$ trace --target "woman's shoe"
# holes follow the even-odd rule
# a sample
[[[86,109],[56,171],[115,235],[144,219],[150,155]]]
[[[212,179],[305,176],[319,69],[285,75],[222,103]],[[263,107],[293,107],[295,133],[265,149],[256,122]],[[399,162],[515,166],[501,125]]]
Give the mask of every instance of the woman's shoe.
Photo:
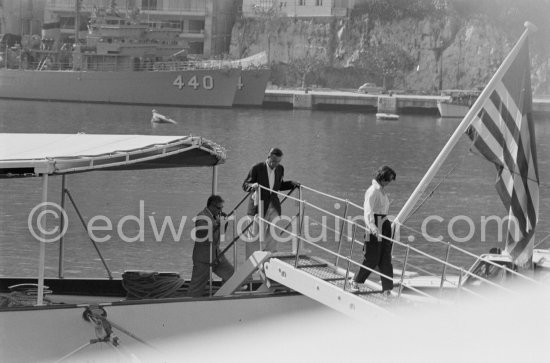
[[[359,290],[358,284],[353,280],[349,282],[349,285],[348,290],[351,292],[358,292]]]

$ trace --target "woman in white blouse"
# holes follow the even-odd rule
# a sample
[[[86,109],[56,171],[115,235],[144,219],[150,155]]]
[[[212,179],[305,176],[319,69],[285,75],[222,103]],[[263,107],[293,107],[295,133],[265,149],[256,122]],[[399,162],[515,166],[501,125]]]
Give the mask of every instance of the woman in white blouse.
[[[366,227],[368,232],[365,236],[364,253],[364,258],[363,265],[370,269],[361,268],[350,284],[350,291],[359,291],[358,283],[363,283],[377,266],[381,274],[388,277],[381,277],[382,287],[385,294],[389,294],[393,287],[393,269],[391,258],[392,243],[389,239],[391,236],[391,223],[387,218],[389,207],[389,198],[385,191],[386,186],[396,179],[396,173],[390,166],[382,166],[376,171],[371,186],[365,191],[364,210],[364,216]]]

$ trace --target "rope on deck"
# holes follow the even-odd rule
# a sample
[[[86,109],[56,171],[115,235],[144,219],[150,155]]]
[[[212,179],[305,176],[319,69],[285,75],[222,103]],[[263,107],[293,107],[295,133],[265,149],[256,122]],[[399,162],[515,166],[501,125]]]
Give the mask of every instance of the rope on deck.
[[[128,294],[127,299],[144,299],[148,298],[153,299],[179,296],[183,293],[179,290],[186,282],[180,278],[179,274],[173,273],[145,272],[143,271],[127,271],[122,276],[122,285]]]

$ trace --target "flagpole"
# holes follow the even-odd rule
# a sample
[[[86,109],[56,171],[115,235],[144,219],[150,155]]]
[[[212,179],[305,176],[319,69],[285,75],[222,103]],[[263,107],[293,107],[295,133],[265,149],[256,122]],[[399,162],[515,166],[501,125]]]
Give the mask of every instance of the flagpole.
[[[479,113],[483,106],[483,104],[489,97],[495,88],[496,85],[508,70],[519,52],[521,47],[528,37],[528,35],[537,31],[536,26],[528,21],[523,24],[526,28],[517,42],[483,90],[480,95],[465,116],[457,128],[433,163],[407,201],[393,222],[393,226],[398,232],[399,226],[403,224],[420,198],[424,193],[429,184],[435,176],[437,172],[468,127],[475,116]]]

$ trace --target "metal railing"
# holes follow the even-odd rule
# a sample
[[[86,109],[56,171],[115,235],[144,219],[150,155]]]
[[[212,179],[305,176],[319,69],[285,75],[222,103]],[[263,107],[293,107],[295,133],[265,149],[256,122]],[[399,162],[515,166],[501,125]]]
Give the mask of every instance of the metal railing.
[[[478,261],[483,261],[502,270],[526,281],[541,285],[538,282],[505,266],[493,262],[462,248],[458,247],[447,241],[441,240],[435,240],[440,244],[446,246],[445,258],[444,262],[448,263],[451,251],[455,251],[467,256],[475,258],[475,260],[472,266]],[[328,197],[338,201],[346,203],[346,207],[345,212],[351,207],[354,207],[363,214],[365,210],[360,206],[347,200],[321,192],[309,187],[302,186],[312,192]],[[421,231],[414,230],[413,228],[401,224],[399,226],[417,233],[421,234]],[[407,243],[403,243],[399,241],[395,241],[397,245],[407,248],[411,245]],[[424,273],[435,275],[435,274],[416,266],[408,266],[418,269]],[[443,275],[444,277],[447,266],[443,264]],[[345,213],[344,216],[338,218],[346,219]],[[393,238],[391,241],[394,242]]]
[[[222,60],[194,61],[157,61],[145,62],[139,65],[127,62],[93,61],[76,66],[71,62],[63,62],[47,61],[44,57],[38,61],[12,63],[8,64],[4,63],[4,68],[33,71],[48,71],[71,72],[120,72],[124,71],[147,72],[180,71],[199,70],[218,70],[243,69],[244,67]],[[93,57],[100,59],[103,56],[94,54]]]
[[[356,243],[364,247],[364,243],[356,238],[358,232],[367,233],[367,229],[356,221],[362,218],[351,218],[350,208],[354,208],[363,213],[363,208],[345,199],[321,192],[301,184],[298,198],[288,195],[284,197],[295,201],[298,205],[299,210],[296,216],[298,224],[296,232],[288,231],[287,227],[282,227],[270,221],[266,220],[263,216],[259,215],[260,231],[264,230],[264,223],[298,241],[296,255],[295,268],[298,262],[298,256],[304,251],[303,246],[307,246],[330,256],[335,259],[335,266],[339,267],[340,262],[346,263],[345,271],[346,281],[342,289],[347,289],[347,279],[350,275],[352,266],[363,268],[380,277],[389,279],[398,284],[398,298],[405,288],[425,296],[429,296],[427,293],[412,285],[405,278],[407,270],[411,268],[420,270],[433,276],[436,275],[426,270],[413,265],[409,261],[411,254],[415,254],[440,266],[442,270],[440,277],[439,289],[440,293],[446,285],[454,287],[459,291],[464,291],[476,297],[483,298],[479,293],[463,285],[465,278],[472,279],[506,293],[513,293],[513,290],[492,281],[454,264],[449,261],[451,250],[457,251],[485,262],[504,272],[512,274],[534,284],[541,284],[536,281],[507,267],[483,258],[445,241],[446,248],[445,259],[439,258],[406,243],[390,238],[381,236],[395,245],[405,248],[403,259],[398,261],[402,266],[402,270],[400,276],[396,278],[388,276],[353,260],[353,248]],[[332,249],[310,240],[306,235],[305,227],[312,221],[335,233],[336,246]],[[304,197],[305,190],[330,199],[345,203],[342,215],[338,215],[307,201]],[[336,228],[330,228],[325,220],[309,219],[305,212],[306,210],[319,212],[334,219]],[[458,281],[449,281],[448,276],[448,271],[458,271]],[[342,251],[344,238],[349,242],[347,256]],[[261,186],[258,190],[265,189],[280,196],[284,194]],[[264,237],[260,232],[260,244]],[[346,234],[346,230],[352,232]]]
[[[249,219],[244,228],[239,229],[238,211],[245,201],[247,201],[255,191],[251,191],[246,193],[242,199],[233,207],[229,213],[223,213],[228,223],[225,225],[223,233],[225,235],[231,226],[231,234],[232,238],[218,254],[215,260],[212,260],[212,250],[210,253],[211,258],[210,261],[210,266],[214,266],[221,257],[225,255],[231,250],[233,251],[233,264],[235,268],[238,268],[238,258],[239,250],[237,242],[253,227],[254,223],[258,223],[257,217],[251,216],[247,216]],[[286,194],[282,194],[284,198],[280,201],[282,206],[289,196],[294,192],[295,188],[293,188]],[[212,270],[209,277],[209,293],[212,297],[212,289],[213,281]],[[243,213],[242,218],[246,215]]]

